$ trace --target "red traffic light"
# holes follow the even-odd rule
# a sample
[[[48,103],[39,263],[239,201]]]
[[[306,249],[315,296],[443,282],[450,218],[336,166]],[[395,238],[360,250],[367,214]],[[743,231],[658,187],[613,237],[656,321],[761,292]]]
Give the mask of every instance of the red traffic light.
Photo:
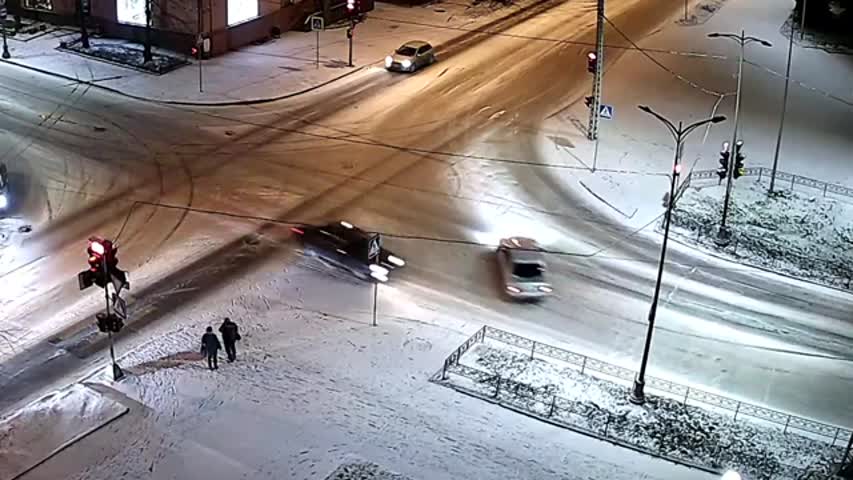
[[[595,52],[588,52],[587,56],[588,62],[587,68],[590,73],[595,73],[597,68],[597,56]]]
[[[356,0],[347,0],[347,10],[350,12],[352,12],[356,10]]]
[[[595,52],[588,52],[587,56],[589,61],[595,61],[597,58],[597,56]]]
[[[104,255],[106,251],[104,244],[98,240],[90,240],[89,248],[93,254],[100,256]]]

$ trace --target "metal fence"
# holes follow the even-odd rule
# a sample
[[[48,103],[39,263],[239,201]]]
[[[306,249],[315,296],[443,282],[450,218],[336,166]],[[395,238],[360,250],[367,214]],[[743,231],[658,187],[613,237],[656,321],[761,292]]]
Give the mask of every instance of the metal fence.
[[[551,391],[547,391],[460,363],[462,356],[474,345],[490,339],[530,352],[530,357],[541,356],[558,360],[577,367],[582,374],[589,373],[597,377],[603,376],[630,384],[635,376],[635,372],[597,359],[525,338],[493,327],[484,326],[447,357],[436,381],[447,382],[450,375],[458,375],[482,385],[490,386],[492,391],[487,394],[458,385],[452,387],[466,393],[495,402],[534,417],[607,440],[624,446],[696,468],[716,473],[722,468],[733,465],[735,452],[728,447],[718,447],[709,464],[698,464],[675,454],[662,452],[654,446],[637,444],[635,439],[627,437],[619,418],[604,410],[591,410],[587,406],[580,412],[578,403],[558,396]],[[646,377],[646,386],[685,405],[709,407],[728,412],[734,422],[759,420],[779,426],[785,434],[795,433],[812,438],[817,438],[826,443],[831,456],[844,460],[844,444],[853,434],[851,430],[740,401],[654,377]],[[787,478],[805,479],[828,474],[824,471],[818,472],[794,466],[772,464],[769,471],[740,472],[752,475],[747,478],[764,479]]]
[[[820,192],[822,196],[835,195],[853,199],[853,189],[839,184],[830,183],[777,170],[776,175],[776,189],[782,190],[786,188],[790,191],[795,189],[796,186],[805,187]],[[716,170],[694,170],[687,174],[679,187],[678,196],[694,181],[715,179],[720,180]],[[743,176],[752,177],[756,177],[759,181],[770,178],[772,174],[772,169],[765,167],[749,167],[743,169]]]

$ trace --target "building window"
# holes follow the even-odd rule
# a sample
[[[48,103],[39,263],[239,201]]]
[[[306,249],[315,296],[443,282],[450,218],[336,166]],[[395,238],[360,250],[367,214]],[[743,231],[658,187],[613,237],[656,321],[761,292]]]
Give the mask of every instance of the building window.
[[[259,4],[258,0],[227,0],[228,2],[227,12],[228,20],[228,25],[231,26],[259,16]]]
[[[33,10],[52,11],[53,7],[52,0],[23,0],[23,8]]]
[[[145,0],[116,0],[117,14],[117,19],[119,23],[121,23],[144,26],[146,24],[145,11]]]

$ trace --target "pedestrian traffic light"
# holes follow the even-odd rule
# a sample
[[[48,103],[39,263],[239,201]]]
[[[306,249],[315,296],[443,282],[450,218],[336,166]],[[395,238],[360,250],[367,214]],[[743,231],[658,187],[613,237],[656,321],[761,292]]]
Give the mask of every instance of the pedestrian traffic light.
[[[594,52],[588,52],[587,57],[588,62],[587,65],[588,72],[592,73],[596,73],[597,67],[597,54]]]
[[[717,173],[721,180],[726,178],[728,173],[729,159],[730,159],[729,144],[728,142],[724,142],[721,149],[719,162],[720,166]]]
[[[745,155],[743,155],[741,151],[743,144],[743,140],[738,140],[735,145],[735,161],[734,170],[733,174],[734,178],[738,178],[744,174],[744,165]]]

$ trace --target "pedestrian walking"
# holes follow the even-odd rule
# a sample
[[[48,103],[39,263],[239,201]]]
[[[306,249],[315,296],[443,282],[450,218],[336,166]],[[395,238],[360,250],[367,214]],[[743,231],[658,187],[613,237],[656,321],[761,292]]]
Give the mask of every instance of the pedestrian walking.
[[[203,335],[201,341],[202,344],[201,349],[201,353],[206,356],[209,369],[214,370],[218,369],[218,352],[222,346],[217,336],[213,331],[212,327],[208,326],[205,333]]]
[[[238,325],[229,318],[226,317],[219,329],[221,334],[229,363],[236,360],[236,342],[241,340]]]

